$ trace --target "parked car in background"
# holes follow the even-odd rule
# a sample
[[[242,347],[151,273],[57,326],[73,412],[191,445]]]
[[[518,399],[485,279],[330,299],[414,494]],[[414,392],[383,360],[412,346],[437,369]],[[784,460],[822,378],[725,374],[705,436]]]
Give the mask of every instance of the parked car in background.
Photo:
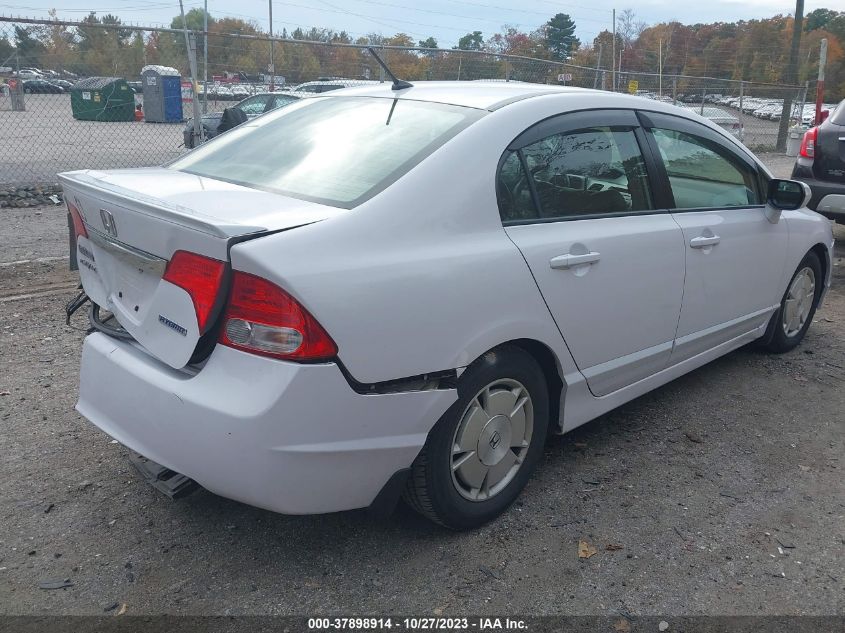
[[[319,94],[344,88],[372,84],[377,84],[380,82],[368,80],[357,80],[335,78],[331,79],[321,80],[303,83],[298,85],[290,91],[295,94],[306,93]]]
[[[845,224],[845,101],[844,99],[822,123],[809,129],[804,135],[792,174],[793,179],[809,184],[812,194],[808,207],[841,224]]]
[[[29,80],[44,79],[40,72],[32,69],[21,69],[16,73],[19,78],[25,80]]]
[[[549,432],[562,434],[750,342],[776,354],[799,345],[830,282],[833,242],[830,222],[803,206],[810,193],[801,182],[776,179],[752,153],[718,125],[671,105],[616,93],[509,82],[420,82],[402,88],[385,83],[320,96],[271,112],[161,168],[72,172],[59,175],[74,226],[82,285],[92,305],[81,360],[78,412],[118,441],[150,459],[148,471],[180,473],[215,493],[275,511],[299,515],[365,507],[392,508],[399,495],[424,516],[453,529],[473,528],[501,514],[518,497],[541,458]]]
[[[289,93],[267,92],[256,94],[231,107],[239,109],[249,118],[253,118],[262,114],[297,101],[302,97]],[[205,138],[210,139],[218,135],[218,128],[223,112],[213,112],[202,115],[201,120]],[[183,132],[185,147],[194,148],[193,119],[188,119]]]
[[[801,118],[802,125],[811,126],[814,124],[816,115],[816,108],[814,103],[809,103],[804,106]],[[822,104],[821,109],[823,111],[831,112],[838,107],[836,104]]]
[[[139,81],[127,81],[127,83],[132,90],[136,94],[143,94],[143,82]]]
[[[230,90],[234,98],[239,99],[244,99],[250,96],[251,92],[249,88],[243,85],[238,85],[236,84],[231,86]]]
[[[741,124],[738,118],[727,111],[715,106],[696,106],[684,105],[683,108],[700,115],[708,119],[721,127],[733,135],[738,140],[741,136]]]
[[[43,79],[32,79],[23,81],[23,88],[25,93],[30,94],[61,94],[65,92],[64,88],[60,86]]]
[[[230,87],[220,85],[209,88],[209,95],[212,99],[219,100],[236,100],[236,99]]]
[[[61,79],[48,79],[49,82],[62,88],[65,92],[69,92],[72,88],[74,84],[69,81]]]

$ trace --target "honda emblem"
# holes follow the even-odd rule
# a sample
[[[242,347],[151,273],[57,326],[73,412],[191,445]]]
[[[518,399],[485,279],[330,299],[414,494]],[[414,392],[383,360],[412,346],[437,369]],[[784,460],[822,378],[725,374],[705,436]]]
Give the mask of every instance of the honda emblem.
[[[104,209],[100,209],[100,215],[102,222],[104,228],[108,234],[114,237],[117,237],[117,230],[115,221],[112,213]]]

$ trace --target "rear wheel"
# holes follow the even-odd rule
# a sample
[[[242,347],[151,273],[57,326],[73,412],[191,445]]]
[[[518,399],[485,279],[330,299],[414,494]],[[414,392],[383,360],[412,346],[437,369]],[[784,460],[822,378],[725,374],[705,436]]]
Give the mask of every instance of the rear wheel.
[[[804,337],[812,321],[822,289],[822,273],[821,264],[817,255],[811,251],[802,260],[790,281],[779,309],[772,318],[769,328],[769,341],[763,347],[769,352],[780,353],[789,351],[796,347]]]
[[[486,354],[463,373],[458,386],[459,397],[434,427],[425,446],[415,461],[404,496],[409,505],[429,519],[452,529],[466,529],[478,526],[498,516],[511,504],[525,486],[541,455],[548,425],[548,396],[545,378],[538,364],[526,351],[514,346],[504,346]]]

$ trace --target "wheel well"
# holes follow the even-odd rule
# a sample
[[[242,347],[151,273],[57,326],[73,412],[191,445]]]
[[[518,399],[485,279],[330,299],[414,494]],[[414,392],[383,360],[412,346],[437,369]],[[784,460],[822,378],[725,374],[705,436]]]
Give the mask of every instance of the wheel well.
[[[563,385],[555,354],[544,343],[531,339],[518,339],[506,342],[506,344],[518,346],[531,355],[540,365],[546,380],[549,398],[549,434],[557,433],[561,430],[560,415],[560,408]]]
[[[809,250],[817,255],[822,265],[822,288],[827,281],[825,277],[828,273],[829,263],[828,259],[829,255],[828,250],[822,243],[818,243]]]

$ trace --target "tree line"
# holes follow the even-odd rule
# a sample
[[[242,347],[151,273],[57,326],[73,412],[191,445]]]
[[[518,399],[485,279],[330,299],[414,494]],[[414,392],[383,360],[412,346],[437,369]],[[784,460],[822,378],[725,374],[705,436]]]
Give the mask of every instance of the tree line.
[[[385,50],[383,54],[396,75],[409,79],[459,79],[502,78],[556,82],[558,73],[570,71],[557,65],[498,59],[495,55],[504,54],[572,64],[577,85],[593,85],[596,74],[585,69],[609,70],[613,67],[625,74],[656,73],[661,66],[664,74],[701,76],[775,84],[783,83],[793,23],[792,16],[777,15],[766,19],[686,25],[676,21],[647,25],[630,8],[618,16],[615,44],[610,28],[601,32],[590,43],[578,40],[574,19],[560,12],[531,32],[505,25],[498,33],[469,32],[460,38],[453,49],[474,51],[474,55],[449,55],[433,51],[439,47],[436,37],[417,40],[402,32],[389,36],[375,33],[354,39],[347,32],[326,28],[283,30],[281,38],[332,44],[416,47],[417,51]],[[110,14],[101,17],[92,12],[75,28],[53,25],[15,25],[14,32],[0,38],[0,65],[34,66],[84,75],[137,77],[144,64],[172,65],[188,75],[188,61],[182,34],[124,28],[119,18]],[[208,16],[208,37],[197,36],[199,71],[207,45],[209,76],[235,72],[251,78],[270,72],[270,42],[237,36],[266,36],[257,24],[236,18]],[[312,46],[283,42],[274,44],[275,74],[285,76],[289,82],[303,82],[323,76],[376,79],[381,69],[369,55],[359,49],[336,46]],[[800,57],[799,82],[815,81],[821,38],[828,38],[827,86],[830,100],[845,97],[845,12],[817,8],[804,18]],[[184,17],[189,30],[203,31],[203,10],[193,8]],[[183,28],[181,15],[171,21],[171,29]]]

